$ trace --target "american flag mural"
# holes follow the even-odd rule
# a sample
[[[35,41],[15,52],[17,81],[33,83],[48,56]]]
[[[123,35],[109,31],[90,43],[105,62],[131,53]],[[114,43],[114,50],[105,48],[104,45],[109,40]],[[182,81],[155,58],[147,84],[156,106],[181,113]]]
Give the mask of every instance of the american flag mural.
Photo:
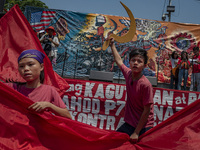
[[[30,23],[32,27],[36,29],[36,31],[42,30],[49,25],[52,19],[56,16],[56,12],[54,11],[40,11],[36,12],[32,12],[31,15],[31,19]]]

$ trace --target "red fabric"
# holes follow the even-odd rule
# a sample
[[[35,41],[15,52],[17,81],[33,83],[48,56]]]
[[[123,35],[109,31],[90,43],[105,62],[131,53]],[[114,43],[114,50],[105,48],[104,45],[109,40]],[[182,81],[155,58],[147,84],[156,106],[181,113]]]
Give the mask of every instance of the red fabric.
[[[34,102],[45,101],[49,102],[61,108],[66,108],[66,105],[65,105],[57,91],[51,86],[42,84],[42,85],[36,88],[28,88],[24,85],[18,85],[18,87],[16,83],[6,83],[6,85],[7,85],[30,99]],[[41,93],[42,91],[42,95]]]
[[[0,149],[9,149],[16,150],[23,149],[36,149],[41,150],[45,149],[58,150],[65,150],[67,149],[72,150],[76,150],[80,149],[85,150],[93,150],[124,149],[135,149],[135,146],[130,143],[128,135],[123,133],[107,131],[100,129],[75,121],[66,118],[55,116],[47,112],[40,114],[31,112],[27,110],[27,107],[33,103],[33,102],[24,96],[20,93],[12,89],[4,84],[0,82],[0,145]]]
[[[199,73],[200,71],[200,65],[196,63],[194,63],[193,66],[193,73]],[[197,59],[198,62],[200,59],[200,55],[196,56],[198,55],[194,55],[193,59]]]
[[[38,39],[36,34],[31,27],[29,23],[19,8],[18,5],[16,5],[0,19],[0,48],[1,52],[0,59],[0,79],[4,80],[9,79],[11,79],[15,81],[24,81],[18,72],[17,59],[20,54],[23,50],[30,49],[35,49],[39,50],[45,54]],[[50,85],[54,86],[61,96],[69,87],[67,83],[67,82],[54,72],[50,61],[47,56],[44,58],[44,62],[45,70],[44,68],[45,75],[45,79],[44,83]]]
[[[33,103],[33,102],[21,94],[0,82],[0,149],[36,149],[41,150],[45,149],[58,150],[66,149],[75,150],[79,149],[86,150],[92,150],[90,149],[101,150],[115,149],[122,150],[135,150],[133,149],[141,150],[164,149],[168,149],[185,150],[192,149],[196,150],[200,149],[200,127],[199,129],[200,121],[200,100],[198,100],[193,103],[158,125],[141,136],[139,142],[136,144],[130,144],[128,135],[121,133],[103,130],[75,121],[65,118],[54,116],[47,112],[40,114],[36,114],[28,111],[27,107]]]
[[[146,150],[152,150],[165,149],[170,150],[168,149],[181,150],[199,150],[200,148],[200,127],[199,129],[200,123],[200,100],[197,100],[188,106],[178,112],[171,117],[161,123],[152,129],[148,131],[140,137],[141,139],[139,143],[137,145],[141,147]]]

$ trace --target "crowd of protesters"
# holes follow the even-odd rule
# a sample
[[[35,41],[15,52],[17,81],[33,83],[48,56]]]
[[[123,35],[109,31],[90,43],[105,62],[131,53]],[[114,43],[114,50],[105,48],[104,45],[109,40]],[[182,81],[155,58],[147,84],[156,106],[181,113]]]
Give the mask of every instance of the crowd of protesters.
[[[189,90],[192,91],[196,91],[200,92],[200,62],[199,47],[194,47],[192,53],[189,57],[188,54],[186,51],[182,51],[181,54],[181,56],[179,56],[178,52],[174,51],[172,53],[170,56],[171,66],[172,66],[171,70],[170,87],[171,89],[186,90],[187,90],[188,75],[188,71],[190,67],[192,68],[191,81],[190,87]],[[181,86],[183,82],[183,88],[181,88],[182,86]]]

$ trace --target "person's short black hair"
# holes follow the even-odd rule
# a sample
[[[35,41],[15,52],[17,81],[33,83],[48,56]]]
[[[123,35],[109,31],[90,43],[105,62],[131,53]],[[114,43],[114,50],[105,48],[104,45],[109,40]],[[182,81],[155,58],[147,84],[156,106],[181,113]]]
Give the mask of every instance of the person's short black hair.
[[[144,57],[144,64],[147,64],[148,59],[147,52],[146,50],[142,49],[133,49],[129,54],[129,60],[130,62],[131,58],[137,56],[135,55],[140,55]]]
[[[195,50],[199,51],[199,47],[195,47],[194,46],[193,51],[197,51]]]

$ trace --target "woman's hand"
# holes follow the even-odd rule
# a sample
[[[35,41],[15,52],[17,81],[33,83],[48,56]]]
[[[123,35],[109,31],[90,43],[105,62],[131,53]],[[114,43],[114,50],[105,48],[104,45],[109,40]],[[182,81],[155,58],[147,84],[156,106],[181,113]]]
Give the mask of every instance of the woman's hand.
[[[45,110],[50,107],[51,103],[50,102],[46,102],[45,101],[41,102],[37,102],[28,107],[28,109],[32,110],[36,112],[41,112]]]

